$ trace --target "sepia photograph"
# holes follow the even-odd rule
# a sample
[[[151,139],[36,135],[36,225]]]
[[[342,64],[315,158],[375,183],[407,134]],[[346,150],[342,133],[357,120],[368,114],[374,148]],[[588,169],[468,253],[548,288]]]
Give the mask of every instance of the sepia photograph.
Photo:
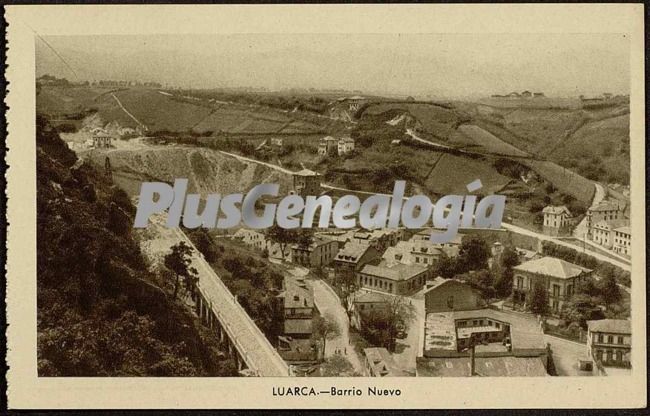
[[[347,35],[132,36],[40,37],[36,39],[36,112],[37,116],[39,376],[202,376],[471,376],[625,376],[630,367],[629,91],[629,44],[624,35],[523,36],[515,40],[505,35]],[[341,230],[328,221],[323,228],[216,229],[205,227],[167,229],[153,218],[142,230],[133,230],[134,199],[140,196],[141,183],[155,180],[172,184],[176,178],[187,178],[187,191],[201,195],[249,190],[261,182],[279,183],[281,192],[329,197],[334,201],[346,194],[391,193],[395,180],[407,181],[406,193],[435,197],[464,193],[465,185],[480,178],[483,193],[508,196],[501,230],[467,229],[445,244],[429,243],[430,229],[381,228]],[[485,48],[494,52],[478,71],[469,59]],[[337,62],[323,73],[322,62]],[[529,48],[543,44],[540,55]],[[510,57],[520,56],[513,68]]]
[[[33,142],[35,201],[27,210],[34,212],[35,342],[32,364],[38,379],[53,383],[77,378],[187,380],[191,378],[275,378],[263,394],[282,401],[293,396],[388,396],[398,401],[405,390],[399,383],[373,385],[373,379],[407,378],[420,385],[463,379],[569,379],[577,385],[595,378],[601,387],[625,382],[636,370],[633,354],[645,355],[644,311],[633,312],[634,291],[645,292],[645,272],[632,268],[635,244],[645,245],[645,229],[631,226],[644,212],[631,210],[645,190],[633,187],[633,159],[631,103],[634,48],[628,33],[461,33],[357,32],[350,26],[342,33],[111,33],[60,34],[33,29],[33,136],[20,138]],[[356,387],[335,380],[358,377]],[[318,378],[335,378],[317,388]]]

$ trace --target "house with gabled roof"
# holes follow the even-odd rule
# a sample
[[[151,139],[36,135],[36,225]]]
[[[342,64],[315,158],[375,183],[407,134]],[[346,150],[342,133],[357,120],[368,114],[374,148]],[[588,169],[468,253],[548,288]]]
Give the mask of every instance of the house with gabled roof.
[[[379,259],[380,253],[375,247],[367,244],[359,243],[355,241],[348,242],[339,250],[334,259],[334,269],[337,280],[340,280],[353,282],[358,271],[367,264]]]
[[[578,284],[592,275],[592,270],[577,265],[554,257],[543,257],[538,259],[532,260],[513,267],[513,302],[525,304],[527,293],[531,291],[535,286],[540,285],[546,289],[548,293],[549,308],[554,314],[558,314],[565,304],[573,295]]]
[[[571,228],[573,225],[573,220],[572,215],[568,208],[564,205],[558,206],[553,206],[549,205],[542,210],[543,216],[543,232],[548,235],[555,236],[560,236],[569,235],[571,232]]]

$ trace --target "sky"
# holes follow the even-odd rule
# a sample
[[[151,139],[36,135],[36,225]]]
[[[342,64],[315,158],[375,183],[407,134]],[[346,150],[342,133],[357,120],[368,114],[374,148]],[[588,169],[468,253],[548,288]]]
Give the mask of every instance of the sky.
[[[43,39],[36,38],[36,76],[47,74],[78,81],[104,79],[154,81],[183,88],[262,87],[272,90],[291,88],[340,89],[420,96],[473,97],[527,90],[544,92],[548,96],[598,95],[602,93],[629,94],[629,41],[624,35],[612,34],[304,34],[238,34],[234,35],[174,35],[48,36]],[[60,59],[67,61],[74,74]]]

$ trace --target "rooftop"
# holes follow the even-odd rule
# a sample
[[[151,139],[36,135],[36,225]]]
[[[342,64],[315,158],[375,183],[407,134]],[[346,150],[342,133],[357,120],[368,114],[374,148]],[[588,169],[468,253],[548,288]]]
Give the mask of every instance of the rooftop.
[[[629,225],[627,225],[625,226],[619,227],[614,229],[614,231],[616,231],[620,233],[631,235],[631,229]]]
[[[626,219],[618,219],[614,220],[602,220],[593,225],[596,227],[604,229],[613,230],[618,228],[627,227],[629,231],[629,228],[630,222]]]
[[[356,242],[347,242],[343,248],[338,252],[335,258],[336,261],[340,261],[352,263],[357,263],[362,256],[370,249],[369,245]]]
[[[570,212],[566,206],[562,205],[563,206],[547,206],[541,211],[544,213],[556,214],[560,214],[564,212],[570,216]]]
[[[548,376],[547,372],[541,359],[537,357],[494,356],[496,357],[475,357],[475,372],[477,376],[490,377],[523,377]],[[417,375],[427,377],[457,377],[470,376],[470,357],[436,358],[429,358],[419,357],[416,359],[417,365]]]
[[[284,298],[284,308],[314,308],[314,303],[313,292],[306,284],[304,280],[300,280],[290,277],[285,277],[284,282],[285,290],[278,296]]]
[[[354,298],[354,303],[378,303],[387,302],[391,301],[392,297],[388,295],[379,292],[371,291],[360,291]]]
[[[545,345],[543,333],[535,317],[485,308],[472,310],[428,313],[425,322],[425,343],[424,350],[426,355],[427,351],[438,350],[457,351],[457,336],[456,321],[475,318],[488,319],[509,325],[513,350],[544,349]]]
[[[368,275],[375,276],[397,281],[403,280],[407,280],[420,274],[426,271],[426,267],[415,265],[409,265],[398,263],[391,266],[385,265],[371,265],[369,264],[364,266],[361,272]]]
[[[611,319],[604,319],[600,320],[591,320],[586,322],[590,331],[595,332],[601,332],[623,334],[631,334],[631,323],[629,320]]]
[[[303,169],[301,170],[293,173],[293,175],[300,176],[320,176],[320,174],[315,172],[308,169]]]
[[[619,210],[619,206],[615,203],[610,201],[604,201],[600,203],[595,207],[589,208],[589,211],[595,212],[602,211],[608,211]]]
[[[312,319],[304,319],[286,319],[284,323],[284,334],[312,334]]]
[[[364,348],[364,354],[367,358],[369,364],[373,369],[374,374],[381,377],[390,376],[403,376],[407,375],[404,371],[398,368],[389,352],[384,348],[371,347],[373,348]]]
[[[554,257],[541,257],[543,258],[528,261],[512,268],[515,270],[540,274],[563,279],[567,279],[575,277],[583,273],[590,272],[591,270],[568,262]]]

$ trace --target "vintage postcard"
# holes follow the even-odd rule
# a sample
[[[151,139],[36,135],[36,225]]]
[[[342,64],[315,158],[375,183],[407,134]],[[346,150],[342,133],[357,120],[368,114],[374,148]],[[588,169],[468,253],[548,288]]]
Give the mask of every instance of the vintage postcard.
[[[646,401],[644,32],[642,5],[486,5],[7,6],[8,220],[8,404],[10,408],[442,408],[645,407]]]

